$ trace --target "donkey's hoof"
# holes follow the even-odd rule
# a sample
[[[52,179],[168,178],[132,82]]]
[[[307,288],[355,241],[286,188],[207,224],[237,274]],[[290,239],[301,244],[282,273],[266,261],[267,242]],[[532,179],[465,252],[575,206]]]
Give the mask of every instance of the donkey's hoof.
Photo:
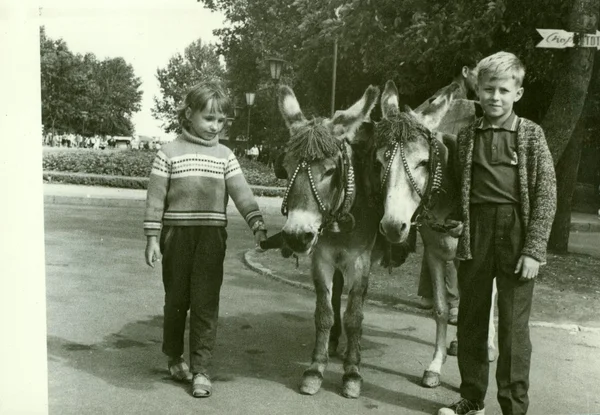
[[[304,373],[304,374],[301,386],[300,387],[300,393],[306,395],[312,395],[316,394],[319,390],[323,381],[323,377],[321,373],[317,371],[308,371]]]
[[[440,374],[432,371],[426,370],[424,373],[421,384],[425,387],[432,388],[438,387],[440,384]]]
[[[458,341],[456,340],[452,340],[447,350],[447,355],[453,356],[457,356],[458,350]]]
[[[348,398],[355,399],[359,397],[361,392],[362,382],[362,377],[358,374],[355,373],[350,375],[344,375],[343,379],[343,383],[342,396]]]
[[[488,347],[488,361],[491,362],[495,361],[496,359],[496,349],[492,347]]]

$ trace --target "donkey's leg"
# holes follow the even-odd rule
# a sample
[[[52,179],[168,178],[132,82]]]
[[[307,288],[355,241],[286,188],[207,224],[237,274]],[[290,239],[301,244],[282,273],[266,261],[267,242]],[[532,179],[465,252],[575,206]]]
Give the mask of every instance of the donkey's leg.
[[[347,345],[344,360],[344,370],[342,395],[348,398],[359,398],[362,385],[362,377],[360,373],[361,349],[360,342],[362,334],[362,324],[364,316],[363,311],[363,306],[368,286],[369,269],[368,262],[366,266],[359,258],[356,268],[345,273],[351,285],[348,295],[347,305],[344,316],[344,326],[346,331]]]
[[[449,346],[447,350],[447,354],[451,356],[457,356],[458,348],[458,342],[456,334],[456,330],[454,333],[455,333],[452,341],[451,341]],[[454,273],[453,277],[457,279],[457,273],[459,264],[459,260],[453,259],[448,265],[448,267],[453,267],[453,271]]]
[[[494,279],[493,282],[492,301],[490,311],[489,323],[488,338],[488,358],[489,362],[493,362],[496,358],[495,337],[494,313],[496,301],[497,294],[497,290],[496,279]]]
[[[334,269],[332,265],[326,262],[315,251],[312,261],[312,273],[316,296],[315,322],[316,336],[315,344],[312,355],[312,361],[309,367],[305,370],[300,390],[301,394],[313,395],[320,389],[323,378],[323,374],[326,368],[328,361],[328,346],[330,331],[334,323],[334,314],[332,306],[332,285]]]
[[[342,329],[341,312],[341,296],[343,291],[344,279],[341,271],[335,270],[333,277],[332,302],[334,317],[334,322],[329,339],[329,355],[333,356],[337,355],[337,350]]]
[[[433,388],[439,386],[440,380],[441,368],[446,359],[447,354],[446,345],[448,318],[449,313],[447,299],[445,277],[446,260],[435,256],[435,250],[427,250],[426,257],[430,272],[432,277],[434,297],[434,317],[436,324],[436,338],[435,349],[433,359],[428,368],[423,374],[422,385],[426,387]]]

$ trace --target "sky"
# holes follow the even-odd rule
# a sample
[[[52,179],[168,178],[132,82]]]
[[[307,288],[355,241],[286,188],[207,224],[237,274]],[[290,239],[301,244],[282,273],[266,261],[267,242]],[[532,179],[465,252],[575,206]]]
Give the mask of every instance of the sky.
[[[140,112],[134,114],[132,118],[137,135],[164,136],[160,121],[153,119],[150,110],[153,105],[153,97],[160,95],[159,85],[155,76],[157,67],[165,67],[170,57],[183,51],[190,43],[199,38],[208,43],[216,43],[217,39],[212,34],[213,30],[224,26],[224,16],[220,13],[213,13],[194,0],[105,0],[101,1],[81,0],[40,0],[40,24],[45,26],[47,35],[54,39],[62,38],[73,53],[94,53],[98,59],[122,57],[133,66],[135,74],[142,80],[141,89],[143,93]]]

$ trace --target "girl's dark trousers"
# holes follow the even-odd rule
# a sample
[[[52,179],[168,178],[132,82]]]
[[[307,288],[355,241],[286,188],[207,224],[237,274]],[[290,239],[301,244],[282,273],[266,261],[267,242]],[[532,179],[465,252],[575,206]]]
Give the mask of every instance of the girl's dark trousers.
[[[165,226],[162,231],[160,242],[162,257],[163,282],[165,290],[164,325],[162,351],[171,358],[177,358],[183,355],[184,347],[184,335],[188,308],[190,311],[190,331],[189,335],[190,369],[192,373],[207,373],[216,340],[220,290],[223,279],[223,264],[226,248],[227,233],[224,227],[204,226]]]
[[[533,280],[519,283],[520,273],[514,273],[523,246],[524,232],[519,205],[505,204],[473,204],[470,211],[472,260],[460,262],[458,278],[461,300],[460,300],[457,332],[458,344],[458,362],[462,381],[460,389],[462,398],[483,403],[488,385],[489,366],[487,348],[487,340],[493,280],[496,276],[498,295],[498,336],[499,352],[496,375],[499,402],[504,415],[526,414],[529,403],[528,393],[531,353],[532,349],[529,330],[529,322],[534,284]]]

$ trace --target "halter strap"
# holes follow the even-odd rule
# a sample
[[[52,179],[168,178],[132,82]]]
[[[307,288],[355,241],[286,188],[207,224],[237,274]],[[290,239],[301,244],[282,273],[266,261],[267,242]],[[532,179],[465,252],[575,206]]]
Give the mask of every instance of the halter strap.
[[[354,203],[356,195],[356,189],[354,169],[351,161],[348,155],[346,144],[342,142],[340,149],[342,156],[341,166],[342,170],[342,178],[344,185],[344,189],[340,190],[338,198],[332,205],[330,210],[327,209],[317,189],[310,165],[306,160],[302,160],[298,165],[289,181],[282,201],[281,212],[286,217],[288,213],[287,203],[290,191],[297,177],[301,170],[306,170],[309,181],[311,192],[316,201],[320,211],[324,215],[324,219],[321,229],[329,228],[334,232],[340,232],[338,222],[349,222],[352,230],[354,227],[355,221],[350,211]],[[343,199],[340,198],[343,193]]]
[[[382,193],[384,193],[389,174],[396,154],[399,150],[401,159],[404,169],[412,188],[419,196],[421,200],[413,216],[412,225],[420,226],[426,218],[430,218],[430,211],[434,208],[436,196],[441,191],[442,175],[442,168],[440,159],[437,139],[430,134],[428,140],[431,147],[428,167],[430,172],[430,175],[426,189],[423,191],[418,187],[411,172],[405,155],[404,146],[404,139],[395,140],[392,148],[387,155],[389,156],[387,165],[383,175],[381,186]]]

